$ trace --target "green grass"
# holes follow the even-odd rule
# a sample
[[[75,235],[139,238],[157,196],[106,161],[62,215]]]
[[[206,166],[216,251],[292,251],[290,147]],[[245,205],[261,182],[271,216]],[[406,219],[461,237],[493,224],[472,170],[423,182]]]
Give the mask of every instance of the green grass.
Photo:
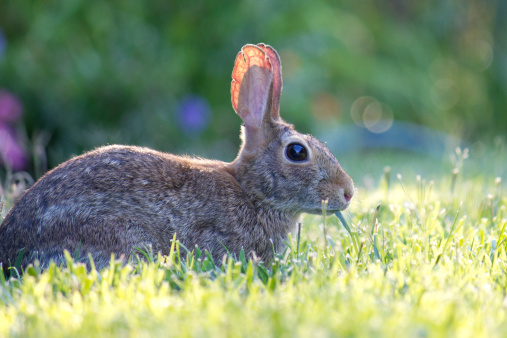
[[[220,268],[215,266],[199,251],[195,260],[183,264],[179,259],[178,246],[174,246],[171,255],[124,266],[112,260],[110,267],[100,272],[87,272],[84,266],[73,262],[69,254],[67,268],[53,266],[42,273],[35,267],[29,267],[19,279],[0,280],[0,336],[92,336],[96,335],[171,336],[310,336],[495,337],[507,337],[507,230],[507,200],[502,190],[506,185],[490,172],[478,175],[480,164],[465,162],[458,175],[453,178],[451,164],[432,172],[436,177],[411,177],[418,165],[403,165],[403,159],[378,156],[379,160],[393,160],[391,172],[384,175],[382,163],[372,164],[355,178],[359,190],[349,211],[344,213],[351,230],[347,232],[335,216],[305,216],[298,249],[296,238],[292,238],[289,248],[268,269],[257,262],[228,258]],[[363,185],[363,175],[370,175],[371,186]],[[398,167],[402,175],[397,177]]]

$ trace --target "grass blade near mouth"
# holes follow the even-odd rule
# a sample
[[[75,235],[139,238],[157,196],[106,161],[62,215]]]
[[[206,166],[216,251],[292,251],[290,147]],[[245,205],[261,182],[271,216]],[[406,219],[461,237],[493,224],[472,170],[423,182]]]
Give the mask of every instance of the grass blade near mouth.
[[[342,224],[343,226],[347,231],[352,240],[353,244],[357,254],[359,255],[359,250],[356,237],[352,232],[350,227],[344,217],[340,210],[339,211],[335,212],[335,214]]]

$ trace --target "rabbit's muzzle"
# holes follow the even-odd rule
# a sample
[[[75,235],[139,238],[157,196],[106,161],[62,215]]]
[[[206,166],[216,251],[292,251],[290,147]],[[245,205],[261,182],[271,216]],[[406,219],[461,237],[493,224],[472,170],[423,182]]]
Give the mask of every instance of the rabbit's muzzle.
[[[327,200],[327,211],[330,213],[346,209],[350,204],[352,198],[354,194],[354,186],[353,181],[348,174],[346,174],[340,167],[338,171],[334,178],[334,179],[322,181],[319,188],[321,200]]]

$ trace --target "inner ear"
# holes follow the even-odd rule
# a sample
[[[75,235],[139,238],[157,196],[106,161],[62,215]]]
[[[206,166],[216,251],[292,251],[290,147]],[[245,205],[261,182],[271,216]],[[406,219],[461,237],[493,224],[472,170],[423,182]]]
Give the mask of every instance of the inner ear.
[[[272,75],[270,69],[257,66],[252,66],[245,73],[240,87],[238,99],[237,112],[243,120],[247,127],[259,128],[265,115],[270,116],[266,113],[270,110],[271,96],[270,94],[272,86]]]
[[[231,98],[232,104],[236,112],[243,120],[247,129],[252,130],[259,129],[265,115],[271,115],[268,113],[271,109],[271,97],[273,76],[271,63],[269,58],[265,51],[259,47],[254,45],[245,45],[237,55],[232,75],[231,90]]]

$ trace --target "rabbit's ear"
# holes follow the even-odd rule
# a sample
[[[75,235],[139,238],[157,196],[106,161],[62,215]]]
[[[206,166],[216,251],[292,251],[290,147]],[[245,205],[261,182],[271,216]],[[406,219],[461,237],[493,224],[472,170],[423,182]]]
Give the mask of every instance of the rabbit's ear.
[[[271,93],[273,78],[272,69],[272,65],[266,52],[262,49],[254,45],[245,45],[237,55],[232,75],[231,90],[231,98],[233,107],[238,115],[242,118],[247,128],[255,130],[260,128],[264,116],[267,112],[271,112],[271,107],[267,107],[271,102],[272,93]]]
[[[279,111],[279,106],[280,98],[282,91],[283,83],[281,73],[281,62],[278,54],[275,49],[268,45],[261,43],[256,46],[261,48],[267,55],[269,59],[270,63],[272,67],[273,80],[272,97],[271,110],[272,117],[275,121],[280,118]]]

